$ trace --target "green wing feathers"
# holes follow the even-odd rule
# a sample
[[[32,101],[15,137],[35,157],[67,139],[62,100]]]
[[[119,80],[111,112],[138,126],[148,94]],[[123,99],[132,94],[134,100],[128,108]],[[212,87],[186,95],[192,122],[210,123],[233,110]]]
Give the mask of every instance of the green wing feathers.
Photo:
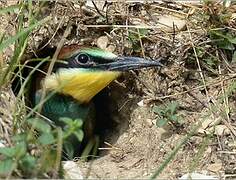
[[[84,106],[80,104],[72,98],[68,96],[64,96],[59,94],[55,94],[46,101],[43,105],[42,111],[41,115],[42,114],[48,118],[53,121],[57,124],[60,124],[59,119],[62,117],[67,117],[73,119],[81,119],[85,122],[93,108],[93,105],[90,105]],[[41,91],[37,91],[35,95],[35,105],[37,105],[38,104],[40,100],[42,95]]]

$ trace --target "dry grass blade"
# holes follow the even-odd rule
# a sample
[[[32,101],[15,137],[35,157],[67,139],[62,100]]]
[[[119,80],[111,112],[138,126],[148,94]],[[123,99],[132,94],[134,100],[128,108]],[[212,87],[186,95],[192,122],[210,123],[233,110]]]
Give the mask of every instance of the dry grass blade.
[[[56,61],[62,47],[63,47],[65,39],[70,33],[71,29],[72,28],[70,24],[69,24],[66,29],[59,43],[58,44],[56,51],[54,54],[49,66],[46,77],[50,75],[52,72],[53,67]],[[43,103],[41,102],[45,99],[46,95],[46,90],[44,86],[43,87],[41,99],[39,103],[40,104],[38,112],[41,112]]]
[[[90,144],[85,153],[85,157],[77,157],[76,168],[82,171],[85,178],[154,178],[177,179],[188,171],[207,171],[226,178],[231,178],[235,176],[235,140],[236,132],[235,121],[236,117],[235,100],[236,85],[235,62],[235,21],[235,3],[231,1],[220,2],[208,1],[201,3],[195,1],[189,4],[184,1],[107,1],[100,4],[95,1],[76,1],[70,2],[56,1],[44,2],[43,1],[21,1],[19,5],[15,5],[0,9],[0,14],[7,18],[8,25],[1,35],[0,40],[0,77],[3,84],[11,84],[19,79],[20,88],[16,100],[11,100],[10,88],[1,88],[0,101],[0,124],[1,140],[0,145],[10,145],[9,149],[0,149],[0,175],[5,173],[7,178],[61,178],[60,167],[63,154],[67,159],[71,154],[63,150],[64,137],[66,128],[58,128],[56,124],[40,113],[44,111],[43,104],[62,88],[64,84],[54,91],[46,92],[45,86],[39,103],[32,108],[28,102],[27,94],[30,90],[31,80],[38,71],[44,76],[48,76],[54,73],[54,65],[57,61],[58,54],[64,45],[77,44],[81,46],[97,46],[122,56],[137,56],[155,60],[161,57],[164,68],[152,70],[133,71],[122,76],[95,97],[94,104],[97,109],[98,127],[96,131],[96,148]],[[50,60],[49,69],[45,72],[39,68],[43,67]],[[15,26],[19,29],[16,33],[9,30]],[[12,53],[9,49],[14,43],[16,47]],[[28,76],[24,74],[24,67],[29,71]],[[10,2],[0,2],[5,7]],[[12,104],[18,107],[14,113]],[[88,155],[92,148],[94,154]],[[18,153],[11,156],[13,150]],[[5,56],[9,64],[5,64]],[[91,162],[83,162],[87,158]],[[100,136],[100,146],[97,136]],[[100,149],[98,156],[95,152]],[[217,165],[218,171],[213,170]],[[9,38],[9,34],[16,34]],[[52,59],[45,59],[49,55]],[[24,59],[24,63],[18,63]]]

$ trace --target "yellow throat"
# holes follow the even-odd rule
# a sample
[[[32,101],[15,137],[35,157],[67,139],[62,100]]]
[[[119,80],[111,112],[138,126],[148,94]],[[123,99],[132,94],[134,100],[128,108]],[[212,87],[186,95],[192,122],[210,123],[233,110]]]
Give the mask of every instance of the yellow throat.
[[[58,72],[51,75],[45,78],[43,84],[46,88],[46,90],[54,90],[60,93],[71,96],[77,100],[81,103],[87,103],[99,92],[104,88],[111,82],[120,76],[121,72],[115,71],[98,71],[100,70],[95,71],[87,70],[79,68],[71,68],[67,69],[63,68],[65,69],[60,69]]]

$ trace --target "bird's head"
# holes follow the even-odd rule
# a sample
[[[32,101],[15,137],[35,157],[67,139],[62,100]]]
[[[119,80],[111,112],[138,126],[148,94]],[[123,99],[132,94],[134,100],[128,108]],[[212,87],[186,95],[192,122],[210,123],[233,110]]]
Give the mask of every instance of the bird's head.
[[[161,63],[158,61],[152,61],[137,57],[130,57],[118,56],[110,52],[105,51],[97,48],[89,48],[79,47],[76,45],[69,45],[71,46],[63,47],[59,55],[58,59],[64,63],[57,63],[54,67],[54,71],[51,75],[46,77],[43,82],[47,90],[55,90],[62,94],[71,96],[77,100],[81,103],[87,103],[99,92],[104,88],[111,82],[121,75],[123,71],[138,69],[148,67],[154,67],[161,66]]]

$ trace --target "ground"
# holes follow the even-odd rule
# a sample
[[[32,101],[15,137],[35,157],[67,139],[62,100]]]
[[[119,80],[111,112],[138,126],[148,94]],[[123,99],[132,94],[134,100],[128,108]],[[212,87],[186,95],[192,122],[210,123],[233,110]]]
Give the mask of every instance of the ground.
[[[124,75],[109,86],[106,90],[109,101],[108,112],[113,125],[105,128],[102,134],[104,141],[99,149],[99,158],[88,162],[76,161],[82,172],[84,177],[99,178],[148,178],[163,165],[164,169],[158,177],[161,178],[176,179],[189,172],[196,172],[218,176],[222,178],[234,178],[236,173],[236,141],[235,86],[234,82],[235,78],[235,54],[234,49],[236,42],[230,43],[234,48],[230,50],[215,43],[217,37],[208,36],[210,29],[221,28],[227,28],[235,40],[235,13],[236,5],[232,4],[223,11],[223,3],[208,3],[210,4],[171,2],[167,1],[154,3],[134,2],[118,2],[114,3],[96,2],[96,8],[91,1],[82,1],[78,3],[72,1],[66,2],[47,2],[40,11],[40,19],[47,17],[51,18],[47,23],[34,31],[30,37],[27,49],[24,58],[30,57],[43,46],[57,46],[63,35],[64,31],[68,31],[64,44],[78,43],[82,45],[92,45],[120,54],[140,56],[155,59],[162,58],[163,68],[149,69],[132,72]],[[2,17],[1,29],[5,29],[7,34],[13,34],[15,15],[9,14]],[[5,103],[9,101],[9,95],[1,95],[0,107],[10,111],[4,114],[0,108],[2,119],[8,119],[12,109],[12,103]],[[171,109],[172,102],[177,102],[178,106],[172,109],[173,113],[160,113],[160,109]],[[10,57],[12,52],[11,47],[3,54],[4,59]],[[227,22],[221,20],[221,15],[228,16]],[[2,89],[1,94],[9,93],[9,89]],[[3,135],[6,131],[1,131],[1,138],[10,136]],[[1,2],[2,6],[10,6]],[[11,27],[9,33],[7,27]],[[14,98],[9,102],[15,102]],[[39,7],[36,2],[35,7]],[[11,21],[6,21],[7,17]]]

